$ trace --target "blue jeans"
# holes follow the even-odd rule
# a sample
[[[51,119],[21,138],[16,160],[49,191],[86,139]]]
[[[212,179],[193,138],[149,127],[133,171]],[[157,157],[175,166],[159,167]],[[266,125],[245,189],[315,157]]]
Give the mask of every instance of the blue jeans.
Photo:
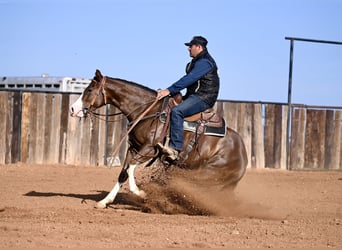
[[[191,95],[181,103],[173,108],[171,112],[171,120],[170,124],[171,136],[169,145],[170,147],[179,151],[181,150],[183,145],[184,135],[183,127],[184,117],[190,116],[197,113],[201,112],[211,107],[199,97],[196,95]]]

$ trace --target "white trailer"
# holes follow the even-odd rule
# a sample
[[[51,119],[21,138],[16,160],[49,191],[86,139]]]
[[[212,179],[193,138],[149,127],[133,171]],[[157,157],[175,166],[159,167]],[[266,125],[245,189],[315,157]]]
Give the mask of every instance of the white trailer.
[[[88,86],[91,80],[86,78],[68,77],[52,77],[43,75],[40,77],[5,77],[7,76],[0,77],[0,90],[9,89],[35,90],[50,91],[73,92],[78,93],[82,93],[84,89]]]

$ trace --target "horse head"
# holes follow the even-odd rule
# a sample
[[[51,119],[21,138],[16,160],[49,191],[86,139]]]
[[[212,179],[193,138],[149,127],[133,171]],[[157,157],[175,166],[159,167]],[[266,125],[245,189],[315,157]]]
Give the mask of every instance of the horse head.
[[[76,101],[70,108],[71,116],[84,117],[89,113],[106,104],[106,95],[104,87],[105,87],[106,77],[102,76],[101,72],[97,69],[94,77],[91,81],[91,82]]]

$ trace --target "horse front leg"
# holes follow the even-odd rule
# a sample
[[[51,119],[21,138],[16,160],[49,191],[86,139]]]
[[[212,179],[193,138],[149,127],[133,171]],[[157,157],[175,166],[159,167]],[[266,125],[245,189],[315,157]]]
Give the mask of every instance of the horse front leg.
[[[113,203],[123,183],[127,180],[128,176],[127,172],[127,168],[123,167],[121,171],[117,182],[116,183],[113,188],[105,198],[98,202],[97,203],[95,207],[98,208],[106,208],[108,204],[109,204]]]
[[[132,154],[130,150],[127,150],[124,162],[122,169],[120,173],[117,181],[113,188],[105,198],[98,202],[97,203],[95,207],[98,208],[106,208],[108,204],[113,203],[119,191],[123,184],[127,179],[128,177],[128,170],[130,167],[130,165],[128,164],[131,160],[132,158]]]
[[[117,181],[113,188],[105,198],[100,201],[96,204],[96,208],[106,208],[108,204],[113,203],[120,189],[124,182],[129,181],[129,190],[140,197],[144,198],[146,195],[144,191],[139,189],[136,183],[134,174],[135,168],[139,165],[135,164],[130,164],[126,163],[128,162],[132,159],[132,155],[128,150],[124,164]]]
[[[113,203],[120,189],[124,182],[128,179],[129,183],[129,190],[133,193],[142,198],[146,197],[146,195],[144,191],[139,189],[136,183],[134,175],[134,171],[135,169],[138,165],[134,164],[130,164],[127,168],[124,167],[121,171],[118,180],[112,189],[107,196],[96,204],[96,208],[106,208],[108,204],[109,204]]]

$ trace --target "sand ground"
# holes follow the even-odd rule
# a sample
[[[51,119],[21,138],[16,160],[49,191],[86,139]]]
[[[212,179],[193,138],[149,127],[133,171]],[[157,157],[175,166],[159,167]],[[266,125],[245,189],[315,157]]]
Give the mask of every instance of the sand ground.
[[[5,247],[105,247],[201,247],[213,248],[234,247],[272,248],[295,247],[342,247],[342,171],[320,171],[308,172],[273,170],[248,170],[236,189],[233,196],[209,187],[203,187],[187,182],[186,178],[175,178],[163,185],[157,180],[161,174],[142,168],[137,170],[137,182],[148,194],[144,200],[129,193],[127,183],[123,186],[115,202],[106,209],[95,209],[94,205],[110,191],[116,180],[121,168],[92,167],[86,166],[10,164],[12,165],[0,165],[0,246]]]

